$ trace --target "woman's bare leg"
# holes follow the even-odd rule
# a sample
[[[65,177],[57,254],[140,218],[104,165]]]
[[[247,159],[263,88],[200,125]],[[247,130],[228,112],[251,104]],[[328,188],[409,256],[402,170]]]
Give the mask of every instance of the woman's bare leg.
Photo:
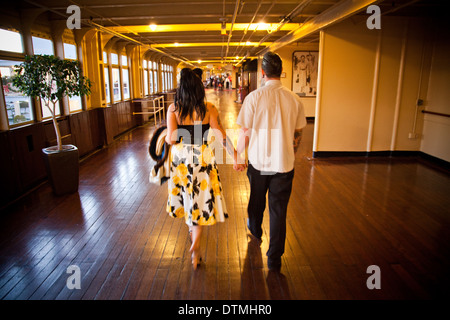
[[[201,260],[200,255],[200,247],[201,237],[203,229],[202,226],[192,226],[190,228],[192,236],[191,238],[192,240],[192,244],[190,249],[193,267],[196,269]]]

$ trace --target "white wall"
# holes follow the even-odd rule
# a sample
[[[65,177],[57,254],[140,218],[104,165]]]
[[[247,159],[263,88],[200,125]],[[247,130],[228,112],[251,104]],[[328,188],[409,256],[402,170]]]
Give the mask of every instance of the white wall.
[[[442,113],[446,114],[450,114],[450,32],[449,23],[446,27],[442,23],[436,26],[436,31],[433,46],[430,75],[429,80],[427,98],[425,101],[425,109],[430,111]],[[433,156],[450,162],[450,118],[437,115],[426,114],[424,118],[423,137],[421,147],[421,151]]]
[[[381,30],[369,30],[364,21],[355,17],[332,26],[322,31],[320,49],[323,56],[320,62],[319,89],[316,112],[314,151],[420,151],[424,117],[416,105],[417,98],[426,99],[430,66],[430,35],[427,22],[419,19],[392,17],[383,17]],[[410,138],[414,128],[418,138]],[[441,137],[440,141],[448,142]]]

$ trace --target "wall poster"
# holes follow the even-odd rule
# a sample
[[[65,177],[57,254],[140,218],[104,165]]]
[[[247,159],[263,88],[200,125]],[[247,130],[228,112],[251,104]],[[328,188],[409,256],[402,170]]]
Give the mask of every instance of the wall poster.
[[[293,69],[292,76],[293,74],[292,85],[292,91],[300,96],[309,97],[315,97],[317,92],[318,64],[318,51],[295,51],[293,54]]]

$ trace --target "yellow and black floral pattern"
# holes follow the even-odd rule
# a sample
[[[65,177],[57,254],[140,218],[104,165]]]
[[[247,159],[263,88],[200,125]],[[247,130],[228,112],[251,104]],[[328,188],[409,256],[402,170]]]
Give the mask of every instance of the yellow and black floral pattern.
[[[167,210],[172,217],[184,217],[188,226],[197,225],[212,225],[218,222],[223,222],[228,216],[224,199],[222,193],[222,187],[215,158],[212,148],[208,144],[196,145],[179,143],[172,146],[171,157],[171,167],[170,178],[168,181],[168,187],[169,195],[167,205]]]

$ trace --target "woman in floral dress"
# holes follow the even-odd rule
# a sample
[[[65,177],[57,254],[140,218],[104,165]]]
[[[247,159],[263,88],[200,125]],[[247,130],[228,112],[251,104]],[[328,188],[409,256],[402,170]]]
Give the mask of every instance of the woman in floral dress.
[[[208,143],[208,130],[213,129],[215,137],[223,138],[223,145],[234,160],[234,169],[240,171],[244,170],[245,166],[238,156],[236,151],[220,123],[218,112],[213,104],[206,102],[204,87],[200,78],[190,68],[183,68],[180,74],[180,82],[176,92],[174,103],[169,106],[167,117],[167,131],[166,142],[172,145],[170,158],[171,164],[170,178],[168,182],[168,195],[167,210],[172,217],[184,217],[190,230],[192,243],[190,250],[193,267],[196,269],[201,259],[199,255],[202,226],[213,225],[218,222],[223,222],[228,215],[224,198],[217,165],[212,147]]]

